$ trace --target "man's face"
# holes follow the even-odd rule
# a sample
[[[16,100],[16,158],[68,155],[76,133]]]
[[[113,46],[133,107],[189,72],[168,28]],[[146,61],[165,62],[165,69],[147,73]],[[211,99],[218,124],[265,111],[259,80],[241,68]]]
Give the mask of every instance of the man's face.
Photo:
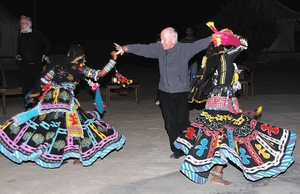
[[[22,19],[21,18],[20,23],[21,30],[28,30],[31,26],[28,20],[26,19]]]
[[[173,36],[168,32],[164,30],[161,33],[161,40],[160,42],[164,50],[166,50],[172,48],[176,43],[176,38]]]
[[[186,31],[186,35],[188,36],[192,36],[194,32],[191,28],[187,28]]]

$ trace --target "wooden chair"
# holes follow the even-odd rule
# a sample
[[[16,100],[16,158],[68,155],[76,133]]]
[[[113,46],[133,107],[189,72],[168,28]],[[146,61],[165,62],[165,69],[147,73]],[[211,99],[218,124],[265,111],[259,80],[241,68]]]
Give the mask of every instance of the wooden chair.
[[[2,97],[3,114],[4,114],[5,116],[7,107],[6,98],[7,96],[20,95],[22,95],[22,89],[21,87],[15,88],[8,88],[6,81],[5,72],[4,74],[4,69],[1,62],[0,63],[0,68],[2,79],[2,84],[1,82],[2,88],[0,90],[0,94]]]
[[[241,70],[242,70],[239,75],[239,80],[242,86],[242,95],[245,100],[249,99],[248,98],[248,94],[249,88],[250,85],[251,93],[252,97],[254,93],[253,75],[253,71],[248,67],[244,65],[238,65],[238,69]]]

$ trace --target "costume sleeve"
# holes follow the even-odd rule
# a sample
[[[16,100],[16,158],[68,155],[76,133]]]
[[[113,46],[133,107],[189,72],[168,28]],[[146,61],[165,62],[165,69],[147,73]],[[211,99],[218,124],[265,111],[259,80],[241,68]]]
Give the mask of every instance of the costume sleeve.
[[[243,50],[242,46],[234,46],[232,47],[231,48],[227,50],[226,54],[229,55],[226,57],[231,58],[232,63],[236,58],[242,51]]]
[[[84,65],[80,68],[82,68],[82,71],[79,72],[82,73],[85,77],[94,79],[96,82],[98,79],[98,71],[100,70],[96,70]]]

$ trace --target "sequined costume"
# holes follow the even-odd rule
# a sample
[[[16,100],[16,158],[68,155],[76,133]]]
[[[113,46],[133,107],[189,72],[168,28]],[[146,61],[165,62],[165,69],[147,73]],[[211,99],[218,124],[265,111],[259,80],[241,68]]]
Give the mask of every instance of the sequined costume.
[[[200,184],[204,184],[207,180],[210,172],[215,165],[225,165],[230,161],[240,168],[246,178],[252,181],[256,181],[265,177],[275,177],[281,173],[285,172],[289,166],[293,163],[294,159],[292,155],[296,140],[296,134],[286,129],[260,122],[245,115],[241,112],[237,98],[234,96],[235,92],[233,88],[234,70],[231,63],[227,63],[223,61],[225,56],[220,52],[220,48],[213,48],[211,44],[208,51],[215,50],[213,53],[209,52],[207,63],[217,63],[216,71],[213,76],[213,83],[204,109],[199,115],[182,134],[178,137],[174,143],[175,147],[182,150],[187,155],[180,168],[181,172],[194,182]],[[206,64],[210,67],[214,67],[214,64]],[[239,46],[232,48],[239,49]],[[199,98],[202,93],[198,93]]]
[[[49,59],[50,63],[41,78],[41,91],[38,104],[28,111],[17,114],[3,124],[0,131],[0,152],[15,163],[21,163],[27,161],[32,161],[44,168],[56,168],[60,167],[63,161],[70,158],[79,158],[83,166],[90,166],[99,158],[103,158],[112,151],[121,149],[125,142],[126,138],[100,117],[100,113],[96,110],[88,111],[83,110],[75,96],[73,91],[82,79],[86,78],[97,79],[97,75],[98,71],[85,66],[84,60],[78,64],[78,62],[82,57],[76,58],[65,56],[51,56]],[[30,95],[35,96],[34,91]]]

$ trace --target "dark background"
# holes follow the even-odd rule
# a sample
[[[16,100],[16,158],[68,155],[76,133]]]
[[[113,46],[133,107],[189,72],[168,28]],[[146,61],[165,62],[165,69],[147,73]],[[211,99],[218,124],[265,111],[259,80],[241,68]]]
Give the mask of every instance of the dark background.
[[[163,27],[172,26],[176,28],[180,34],[184,35],[184,27],[188,25],[193,25],[205,21],[213,16],[221,10],[221,5],[227,2],[218,0],[214,1],[216,6],[210,8],[206,6],[200,7],[190,3],[179,5],[174,5],[174,1],[170,4],[156,4],[150,0],[148,4],[143,1],[129,3],[124,1],[116,2],[112,2],[85,0],[19,0],[2,0],[0,4],[13,14],[18,18],[23,14],[31,17],[35,26],[51,39],[51,41],[58,42],[65,41],[66,39],[81,40],[86,38],[109,39],[113,39],[117,41],[123,41],[134,39],[140,40],[145,42],[154,40]],[[203,14],[209,10],[207,8],[211,10],[208,14]]]
[[[62,43],[72,41],[96,40],[101,39],[107,40],[109,39],[122,44],[130,43],[136,41],[143,43],[148,43],[154,41],[162,28],[169,26],[173,27],[178,31],[180,39],[184,35],[185,27],[189,25],[194,26],[199,23],[206,22],[222,10],[222,6],[227,4],[226,0],[205,1],[205,3],[200,1],[181,1],[181,3],[175,3],[174,1],[158,3],[141,1],[136,1],[133,3],[126,1],[112,1],[108,2],[104,1],[84,0],[1,0],[0,4],[18,18],[22,15],[31,17],[36,28],[40,30],[54,43]],[[296,11],[300,9],[294,4],[296,2],[279,0],[277,1]]]
[[[99,68],[106,64],[109,57],[110,50],[114,49],[113,41],[121,44],[125,44],[133,42],[146,43],[153,42],[163,27],[172,26],[177,29],[180,38],[184,35],[185,27],[189,25],[195,25],[207,21],[217,14],[222,10],[222,6],[227,4],[227,0],[219,0],[200,2],[202,1],[187,1],[175,4],[176,2],[156,4],[152,2],[146,3],[142,0],[135,3],[121,2],[109,2],[85,0],[0,0],[1,5],[18,18],[23,14],[29,16],[33,19],[34,25],[46,35],[55,46],[65,44],[64,48],[60,50],[60,54],[65,53],[70,46],[69,41],[80,43],[88,39],[93,43],[92,47],[84,47],[87,52],[87,59],[89,66]],[[297,61],[278,61],[268,64],[258,64],[254,66],[255,94],[274,93],[299,93],[299,60]],[[158,79],[157,63],[156,60],[147,59],[129,54],[118,57],[117,67],[120,73],[127,77],[148,87],[153,86],[153,91],[152,89],[141,90],[148,93],[144,96],[151,95],[155,97]],[[287,7],[295,11],[300,12],[300,7],[295,5],[295,2],[289,1],[277,0]],[[101,81],[101,85],[108,82],[114,72],[109,72],[112,74],[107,76]],[[278,75],[275,79],[271,79],[274,75]]]

